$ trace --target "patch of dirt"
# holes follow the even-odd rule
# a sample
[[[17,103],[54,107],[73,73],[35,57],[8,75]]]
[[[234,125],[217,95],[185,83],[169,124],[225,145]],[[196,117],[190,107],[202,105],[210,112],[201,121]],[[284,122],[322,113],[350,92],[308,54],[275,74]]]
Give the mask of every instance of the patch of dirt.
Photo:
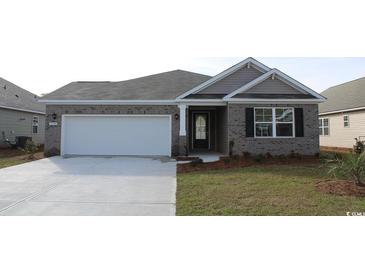
[[[0,158],[5,158],[17,156],[22,155],[24,155],[24,152],[20,150],[16,149],[8,148],[0,148]]]
[[[349,153],[353,151],[354,150],[350,148],[336,147],[321,146],[320,149],[321,152],[325,152],[340,153]]]
[[[222,169],[241,168],[251,166],[265,166],[280,165],[317,164],[319,163],[319,159],[316,157],[291,158],[285,158],[281,159],[277,158],[265,158],[258,161],[251,158],[237,158],[221,157],[220,161],[205,163],[193,163],[177,164],[177,173],[184,173],[198,171],[206,171],[211,170]]]
[[[324,193],[337,195],[342,196],[348,196],[365,197],[365,187],[363,186],[358,186],[353,183],[354,182],[348,181],[347,181],[325,180],[327,181],[320,181],[315,184],[315,186],[317,190]]]
[[[249,166],[251,164],[247,161],[230,161],[220,160],[215,162],[201,163],[192,163],[178,164],[177,167],[177,172],[182,173],[197,171],[203,171],[219,169],[225,169],[243,167]]]
[[[30,157],[22,151],[18,149],[4,148],[0,148],[0,159],[15,159],[24,160],[22,159],[31,160],[38,160],[44,158],[44,156],[43,151],[40,151],[34,154],[34,159],[27,159]]]

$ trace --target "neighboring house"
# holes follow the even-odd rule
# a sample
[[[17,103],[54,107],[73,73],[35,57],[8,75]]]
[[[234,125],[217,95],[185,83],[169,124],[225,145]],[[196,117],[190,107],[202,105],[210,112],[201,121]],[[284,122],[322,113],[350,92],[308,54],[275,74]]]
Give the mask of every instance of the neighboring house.
[[[320,145],[328,147],[352,148],[355,143],[355,138],[360,138],[361,140],[365,140],[365,77],[345,83],[330,88],[321,93],[328,100],[324,103],[319,106],[320,113]]]
[[[46,131],[45,150],[47,155],[169,155],[183,155],[187,153],[213,151],[225,154],[241,155],[241,153],[283,155],[293,153],[305,155],[316,155],[319,151],[318,104],[326,99],[322,96],[278,70],[269,68],[251,57],[213,77],[187,71],[177,70],[120,82],[73,82],[43,97],[41,101],[46,103]]]
[[[38,99],[36,95],[26,90],[21,88],[10,82],[0,77],[0,146],[8,146],[6,139],[13,143],[15,142],[17,136],[26,136],[31,137],[34,142],[38,144],[44,144],[44,138],[45,110],[45,105],[37,101]]]

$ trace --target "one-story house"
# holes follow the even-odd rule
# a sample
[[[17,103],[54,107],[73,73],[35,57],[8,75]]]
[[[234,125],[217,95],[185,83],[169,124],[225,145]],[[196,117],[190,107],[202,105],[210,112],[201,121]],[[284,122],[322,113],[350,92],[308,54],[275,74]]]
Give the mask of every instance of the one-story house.
[[[3,147],[7,146],[16,142],[17,137],[22,136],[31,137],[34,142],[38,144],[44,144],[45,109],[45,105],[38,102],[38,96],[0,77],[0,146]]]
[[[327,101],[320,105],[319,109],[320,145],[324,147],[352,148],[355,143],[355,138],[358,138],[363,141],[365,140],[365,77],[328,88],[328,89],[320,94],[327,98]]]
[[[41,101],[46,103],[46,130],[45,151],[47,155],[61,155],[65,156],[80,155],[184,155],[194,152],[214,151],[223,154],[240,155],[244,153],[257,154],[286,155],[292,153],[307,155],[316,155],[319,150],[318,103],[325,101],[324,97],[277,69],[272,69],[252,58],[247,59],[227,69],[213,77],[183,70],[176,70],[120,82],[73,82],[43,97]]]

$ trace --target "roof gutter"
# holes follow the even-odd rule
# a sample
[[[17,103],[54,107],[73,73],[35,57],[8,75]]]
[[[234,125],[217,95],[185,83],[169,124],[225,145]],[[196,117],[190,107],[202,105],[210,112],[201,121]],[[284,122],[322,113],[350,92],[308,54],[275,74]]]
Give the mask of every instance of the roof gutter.
[[[294,104],[316,104],[326,101],[323,99],[262,99],[234,98],[227,98],[229,99],[224,99],[225,102],[232,103],[244,103],[263,104],[263,103],[270,104],[289,104],[287,103]]]
[[[0,109],[1,108],[12,110],[26,112],[32,113],[41,114],[45,115],[46,113],[44,112],[32,110],[19,108],[11,107],[0,105]]]
[[[175,100],[53,100],[41,99],[37,101],[50,105],[166,105],[177,104]]]
[[[333,114],[347,112],[362,110],[365,110],[365,107],[357,107],[359,108],[355,108],[345,109],[333,111],[323,112],[319,113],[319,115],[324,115]]]

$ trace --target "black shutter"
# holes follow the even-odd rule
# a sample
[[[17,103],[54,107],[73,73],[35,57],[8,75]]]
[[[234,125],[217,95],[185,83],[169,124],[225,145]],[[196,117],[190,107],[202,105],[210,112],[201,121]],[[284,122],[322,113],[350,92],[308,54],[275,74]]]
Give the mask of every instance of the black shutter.
[[[303,108],[295,108],[295,136],[298,137],[304,137],[304,125],[303,112]]]
[[[246,113],[245,112],[246,119],[246,137],[254,137],[254,108],[247,108],[245,109]]]

